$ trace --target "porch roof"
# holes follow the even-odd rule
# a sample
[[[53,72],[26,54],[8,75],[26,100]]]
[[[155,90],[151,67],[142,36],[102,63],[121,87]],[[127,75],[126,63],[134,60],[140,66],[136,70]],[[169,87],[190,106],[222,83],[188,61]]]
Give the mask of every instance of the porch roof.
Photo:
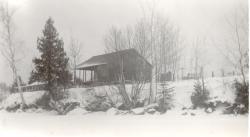
[[[99,62],[101,63],[85,63],[81,65],[81,64],[76,67],[77,70],[90,70],[94,67],[102,65],[106,65],[108,63],[103,63]]]

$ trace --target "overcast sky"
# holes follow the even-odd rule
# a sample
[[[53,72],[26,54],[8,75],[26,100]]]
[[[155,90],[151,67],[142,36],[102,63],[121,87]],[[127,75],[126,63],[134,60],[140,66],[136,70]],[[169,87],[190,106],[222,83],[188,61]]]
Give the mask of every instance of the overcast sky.
[[[19,71],[26,82],[32,69],[32,58],[38,55],[38,52],[36,46],[37,37],[40,36],[44,28],[45,22],[49,17],[53,18],[56,24],[54,24],[64,41],[66,50],[69,44],[69,39],[71,35],[83,43],[83,61],[94,55],[102,54],[104,51],[103,37],[110,26],[115,25],[119,27],[123,27],[127,25],[132,25],[143,16],[142,7],[147,5],[151,1],[147,0],[8,0],[10,6],[17,7],[17,11],[14,17],[17,29],[19,39],[23,41],[24,45],[24,59],[19,64]],[[225,32],[225,16],[231,12],[240,1],[247,4],[247,0],[158,0],[157,8],[162,14],[170,19],[175,25],[179,26],[180,30],[185,41],[185,46],[188,52],[189,47],[196,37],[211,39],[224,34]],[[223,67],[224,64],[218,59],[217,55],[219,54],[212,42],[207,42],[204,46],[206,52],[208,67],[212,70],[218,70]],[[0,82],[3,81],[9,83],[12,79],[10,71],[1,55],[0,62]]]

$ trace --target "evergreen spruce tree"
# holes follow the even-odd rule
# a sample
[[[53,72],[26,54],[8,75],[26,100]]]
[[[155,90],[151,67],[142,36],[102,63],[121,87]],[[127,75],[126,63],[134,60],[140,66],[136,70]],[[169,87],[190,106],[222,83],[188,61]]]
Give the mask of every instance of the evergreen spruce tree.
[[[41,54],[40,58],[36,58],[32,60],[35,65],[35,69],[32,71],[30,79],[31,82],[38,81],[47,83],[46,88],[47,91],[49,91],[51,99],[56,100],[57,94],[59,87],[63,87],[65,90],[65,88],[70,81],[71,79],[71,75],[68,69],[68,64],[69,58],[67,57],[63,47],[64,43],[63,43],[62,39],[59,38],[59,35],[55,27],[53,26],[54,22],[50,17],[46,22],[42,37],[38,38],[37,43],[37,47]]]

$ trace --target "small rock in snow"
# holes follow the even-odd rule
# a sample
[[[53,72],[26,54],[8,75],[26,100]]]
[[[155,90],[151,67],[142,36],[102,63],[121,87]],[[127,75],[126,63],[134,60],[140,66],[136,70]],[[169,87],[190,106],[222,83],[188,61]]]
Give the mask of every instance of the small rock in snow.
[[[183,115],[187,115],[189,113],[185,112],[183,113],[181,114]]]
[[[151,108],[147,110],[147,113],[152,114],[153,114],[157,111],[153,108]]]
[[[145,107],[147,109],[154,108],[154,109],[160,106],[156,103],[152,103],[154,104],[151,104]]]
[[[19,109],[15,112],[20,113],[24,111],[20,109]]]
[[[186,110],[188,108],[184,107],[183,106],[182,110]]]
[[[27,109],[26,112],[31,113],[36,112],[36,109],[34,108],[29,108],[31,109]]]
[[[240,104],[239,108],[244,108],[245,106],[246,105]]]
[[[121,111],[123,110],[119,110],[119,114],[122,115],[130,114],[130,111],[125,110]]]
[[[117,109],[112,107],[113,108],[111,108],[106,111],[107,115],[117,115],[118,114],[118,110]]]
[[[82,115],[87,113],[89,112],[84,109],[79,107],[78,107],[69,112],[68,113],[67,115]]]
[[[192,115],[190,116],[195,116],[197,114],[193,113],[189,113]]]
[[[41,113],[45,111],[41,108],[37,108],[39,109],[36,109],[36,113]]]
[[[211,109],[210,107],[205,110],[207,113],[212,113],[213,112],[212,107]]]
[[[157,111],[153,114],[156,115],[161,115],[161,113]]]
[[[136,115],[142,115],[146,112],[144,112],[144,108],[136,108],[131,110],[133,114],[134,113]]]
[[[116,108],[120,107],[120,106],[124,104],[120,102],[119,101],[116,105],[115,103]]]

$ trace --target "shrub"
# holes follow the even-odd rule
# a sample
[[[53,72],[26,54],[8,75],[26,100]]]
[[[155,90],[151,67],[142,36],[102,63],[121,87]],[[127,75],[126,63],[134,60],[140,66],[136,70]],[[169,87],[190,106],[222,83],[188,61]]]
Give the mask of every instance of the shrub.
[[[48,92],[46,92],[41,98],[36,101],[36,105],[42,108],[47,110],[51,110],[52,109],[49,104],[50,100],[50,97]]]
[[[21,107],[20,104],[16,104],[15,102],[15,105],[10,107],[11,106],[9,106],[5,108],[6,110],[6,111],[10,112],[14,112],[20,108]]]
[[[236,93],[235,103],[233,108],[233,113],[241,114],[248,113],[249,107],[248,109],[249,105],[249,85],[248,81],[246,84],[240,82],[236,80],[235,81],[233,84],[233,88],[235,89]]]
[[[191,101],[193,105],[194,108],[200,107],[203,108],[208,106],[207,102],[209,98],[209,92],[205,86],[206,85],[201,85],[203,84],[199,81],[198,81],[194,84],[194,89],[196,91],[192,93],[191,97]]]
[[[0,83],[0,103],[7,98],[7,97],[10,93],[10,88],[8,87],[6,83]]]
[[[63,100],[67,98],[68,98],[69,94],[68,95],[68,90],[66,90],[60,87],[56,88],[57,87],[53,88],[53,92],[51,92],[47,91],[41,98],[36,101],[35,105],[40,108],[48,110],[53,110],[57,111],[59,115],[64,115],[66,114],[77,106],[79,105],[79,103],[73,102],[64,103]]]
[[[172,100],[173,102],[173,94],[174,96],[173,91],[174,91],[173,87],[168,87],[170,86],[166,83],[163,83],[161,84],[162,90],[163,91],[159,92],[158,97],[158,101],[157,101],[159,106],[157,111],[162,112],[160,113],[165,113],[165,112],[173,107]]]
[[[62,100],[66,98],[68,98],[69,94],[68,95],[68,90],[63,89],[63,87],[57,87],[52,90],[54,91],[50,93],[52,96],[54,101],[58,101]]]
[[[5,93],[1,91],[0,92],[0,103],[6,99],[9,93]]]
[[[94,99],[93,100],[89,100],[86,105],[85,108],[86,110],[91,111],[105,111],[109,109],[109,107],[110,109],[112,105],[110,104],[112,104],[108,99],[106,96],[101,96],[95,95]]]

